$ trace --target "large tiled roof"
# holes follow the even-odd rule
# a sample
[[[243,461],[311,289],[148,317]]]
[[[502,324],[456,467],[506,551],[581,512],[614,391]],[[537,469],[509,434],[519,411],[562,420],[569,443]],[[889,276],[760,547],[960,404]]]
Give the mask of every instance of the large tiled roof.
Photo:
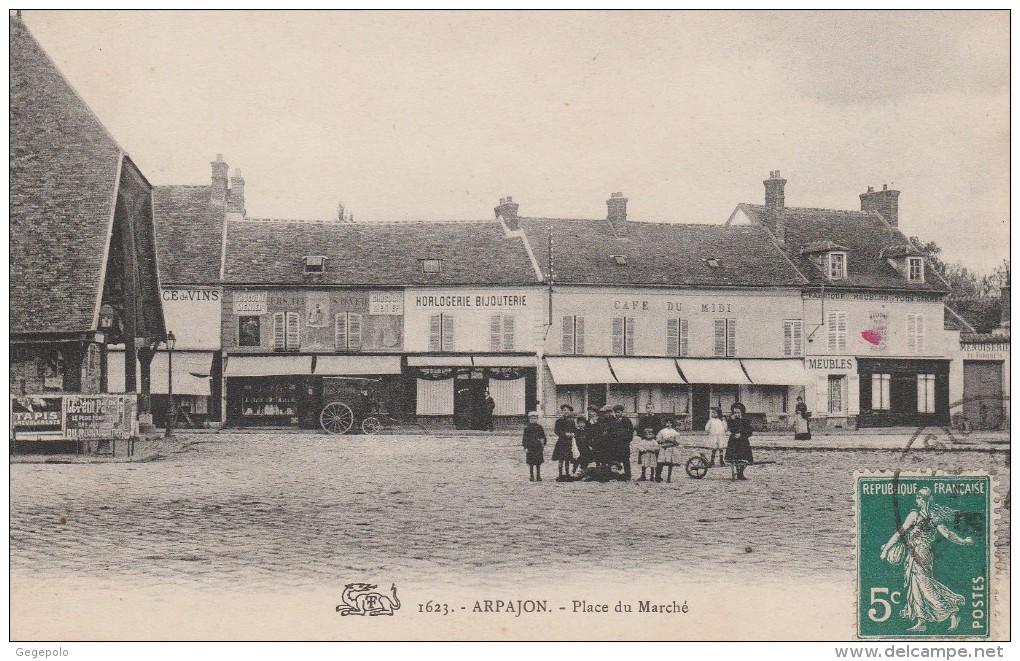
[[[73,332],[93,329],[104,259],[113,212],[122,150],[82,101],[33,38],[19,18],[10,17],[10,331],[14,333]]]
[[[613,233],[608,220],[521,218],[520,222],[544,271],[548,271],[549,237],[552,233],[554,282],[597,285],[703,286],[710,287],[766,286],[797,286],[806,283],[774,245],[762,227],[660,223],[626,221],[619,236]],[[612,255],[624,255],[626,265],[617,264]],[[709,266],[707,259],[718,259],[718,267]]]
[[[153,203],[159,265],[160,281],[162,285],[203,284],[216,284],[219,280],[222,249],[222,235],[225,219],[222,205],[217,207],[211,203],[211,186],[190,186],[176,185],[155,187],[153,191]]]
[[[885,221],[880,214],[873,212],[787,207],[783,211],[787,253],[803,274],[813,282],[820,283],[826,280],[823,274],[811,260],[811,255],[801,252],[804,247],[830,242],[846,248],[848,278],[839,282],[840,286],[870,289],[874,288],[941,292],[948,291],[948,287],[930,267],[926,270],[926,281],[922,283],[911,283],[888,262],[882,250],[898,253],[910,242],[903,233]],[[767,224],[767,211],[764,205],[740,204],[741,208],[754,219]]]
[[[349,286],[364,285],[524,285],[538,283],[539,279],[520,236],[506,236],[500,224],[494,221],[449,223],[427,222],[389,224],[247,220],[228,222],[226,265],[223,282],[235,284],[316,284]],[[304,256],[327,256],[324,275],[304,275]],[[442,273],[424,275],[420,263],[421,259],[442,259]]]

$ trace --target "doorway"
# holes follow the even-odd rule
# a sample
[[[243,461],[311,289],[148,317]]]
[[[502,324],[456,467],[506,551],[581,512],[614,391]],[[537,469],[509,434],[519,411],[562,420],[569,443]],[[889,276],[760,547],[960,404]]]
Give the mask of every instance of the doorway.
[[[469,369],[460,371],[455,378],[454,421],[456,429],[473,430],[482,429],[483,425],[485,393],[488,385],[488,380],[482,369]]]
[[[711,400],[711,386],[706,384],[694,384],[692,388],[691,410],[692,428],[696,430],[702,430],[706,426],[710,416]]]
[[[1003,397],[1002,382],[1003,366],[1002,362],[988,362],[964,361],[964,414],[974,429],[997,429],[1002,425]]]

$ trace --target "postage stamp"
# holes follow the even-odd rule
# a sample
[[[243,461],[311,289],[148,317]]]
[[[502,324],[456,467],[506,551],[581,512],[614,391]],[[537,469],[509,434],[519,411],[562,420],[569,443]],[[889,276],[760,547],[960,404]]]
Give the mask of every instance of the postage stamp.
[[[988,638],[990,630],[991,606],[990,565],[993,540],[992,483],[989,475],[930,475],[894,472],[878,475],[856,475],[857,586],[858,590],[857,629],[860,638]]]

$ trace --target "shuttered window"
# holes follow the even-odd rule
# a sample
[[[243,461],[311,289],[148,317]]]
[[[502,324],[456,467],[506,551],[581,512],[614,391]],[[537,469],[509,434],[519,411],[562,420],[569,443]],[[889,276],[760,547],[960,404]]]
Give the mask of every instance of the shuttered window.
[[[925,339],[924,316],[920,314],[907,314],[907,353],[925,353]]]
[[[844,412],[844,397],[846,377],[842,375],[829,375],[828,380],[828,413],[833,414],[840,414]]]
[[[515,320],[513,315],[493,315],[490,319],[490,351],[514,351],[514,328]]]
[[[286,350],[285,318],[285,314],[281,312],[273,314],[273,346],[275,350]]]
[[[634,337],[635,319],[630,317],[617,317],[612,319],[612,346],[614,355],[634,355]]]
[[[454,350],[454,319],[452,315],[446,314],[436,314],[430,316],[429,323],[429,350],[438,352]]]
[[[363,321],[361,313],[345,312],[341,312],[336,315],[335,338],[335,347],[337,351],[356,351],[361,350]]]
[[[732,357],[736,355],[736,319],[715,319],[714,344],[714,355],[718,357]]]
[[[584,332],[585,318],[578,316],[568,316],[562,316],[562,343],[561,348],[563,354],[583,354],[585,349]]]
[[[840,311],[832,311],[827,314],[827,325],[828,347],[830,352],[842,353],[846,351],[847,335],[847,317],[846,312]]]
[[[798,320],[788,320],[784,322],[783,351],[784,356],[800,356],[802,353],[802,321]]]
[[[670,318],[666,320],[666,354],[670,356],[684,356],[688,355],[688,337],[689,327],[687,319]]]
[[[455,333],[454,316],[447,314],[441,314],[442,334],[442,342],[441,351],[455,351]]]
[[[286,312],[286,348],[289,350],[296,350],[300,348],[300,322],[301,318],[299,313],[295,312]]]

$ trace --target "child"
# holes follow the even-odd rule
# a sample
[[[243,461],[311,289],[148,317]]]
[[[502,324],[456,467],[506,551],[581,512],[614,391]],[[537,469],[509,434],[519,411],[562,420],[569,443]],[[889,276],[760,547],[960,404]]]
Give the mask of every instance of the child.
[[[551,459],[558,462],[558,476],[557,481],[568,481],[570,477],[570,466],[574,461],[572,450],[576,429],[576,424],[573,407],[568,404],[564,404],[560,406],[561,416],[555,423],[554,429],[557,439]]]
[[[544,448],[547,441],[544,429],[538,422],[538,414],[535,410],[528,414],[528,423],[524,429],[522,444],[526,451],[526,462],[529,467],[530,481],[541,481],[540,467],[544,460]]]
[[[662,482],[662,473],[663,467],[667,467],[667,483],[671,483],[671,477],[673,466],[684,463],[678,452],[680,434],[675,428],[675,422],[672,418],[664,420],[665,427],[656,435],[656,440],[659,447],[658,461],[655,478],[657,482]]]
[[[591,451],[589,437],[588,420],[582,416],[576,419],[576,430],[574,436],[574,443],[577,447],[580,455],[574,459],[572,466],[572,474],[577,475],[579,469],[586,470],[591,460]]]
[[[643,438],[637,442],[638,458],[638,462],[641,466],[641,476],[637,481],[646,481],[646,469],[651,475],[651,479],[654,480],[659,450],[659,445],[655,439],[655,430],[650,427],[646,427],[643,432]]]
[[[722,418],[722,413],[720,408],[712,408],[710,414],[711,416],[705,428],[709,435],[709,446],[713,447],[710,465],[714,465],[716,454],[719,453],[719,466],[725,466],[724,457],[724,448],[728,438],[728,428],[726,423]]]

